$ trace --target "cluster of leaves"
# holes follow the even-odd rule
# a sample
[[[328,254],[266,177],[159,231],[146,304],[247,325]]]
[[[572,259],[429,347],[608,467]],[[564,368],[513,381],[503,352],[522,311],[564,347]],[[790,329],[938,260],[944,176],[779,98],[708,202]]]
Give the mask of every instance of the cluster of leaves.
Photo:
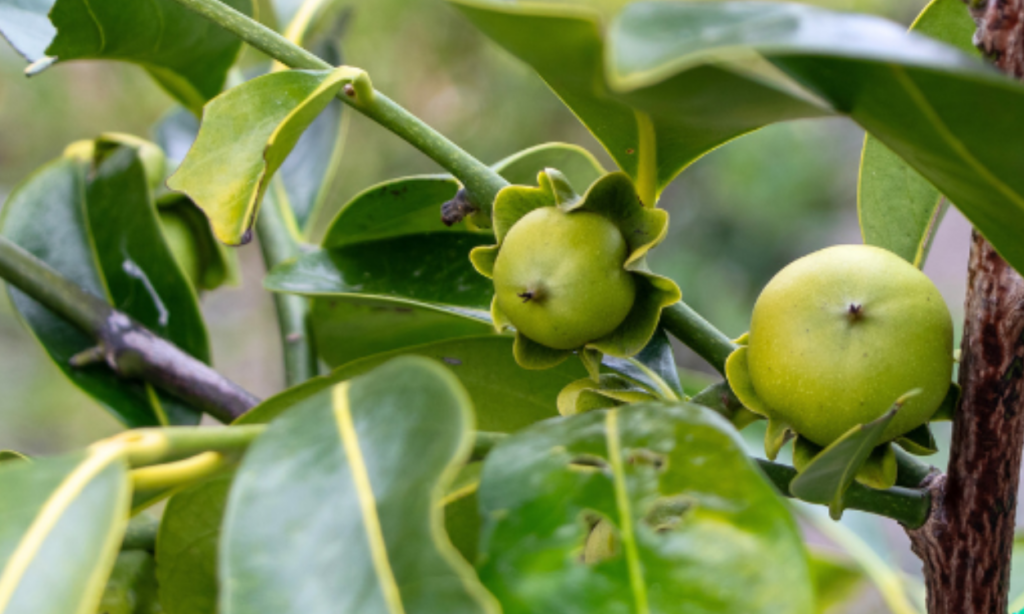
[[[514,338],[495,331],[490,308],[493,286],[472,267],[469,252],[495,243],[495,233],[466,224],[447,228],[437,215],[467,178],[436,175],[399,178],[364,190],[340,210],[317,247],[276,266],[263,281],[268,290],[308,301],[318,357],[335,370],[269,399],[229,428],[135,431],[64,458],[5,460],[1,470],[0,555],[0,612],[133,612],[667,612],[812,612],[826,604],[828,566],[809,559],[789,510],[735,436],[751,413],[729,407],[727,385],[687,402],[664,329],[646,330],[627,358],[589,354],[542,371],[526,371],[513,359]],[[556,167],[576,194],[599,182],[624,183],[648,205],[686,166],[712,149],[769,123],[806,117],[847,116],[868,130],[859,201],[865,238],[921,266],[948,196],[1018,269],[1024,269],[1024,177],[1013,167],[1024,89],[945,41],[964,48],[971,25],[958,0],[934,1],[910,34],[883,20],[791,4],[674,2],[544,3],[451,0],[479,29],[536,70],[604,145],[622,173],[611,174],[579,147],[554,143],[519,152],[489,168],[511,185],[532,186],[541,170]],[[251,238],[262,200],[296,241],[307,238],[329,183],[343,126],[339,96],[363,110],[379,95],[359,69],[289,70],[276,64],[248,82],[230,70],[240,47],[237,39],[172,0],[124,5],[123,0],[0,0],[0,31],[31,61],[30,72],[73,59],[122,59],[142,65],[182,106],[156,129],[158,145],[115,134],[74,146],[18,189],[5,205],[0,231],[61,272],[201,360],[210,358],[197,296],[233,278],[231,259],[214,240],[237,245]],[[196,424],[198,412],[144,384],[120,381],[102,367],[71,366],[94,342],[32,298],[10,290],[20,315],[67,376],[131,427]],[[786,492],[841,513],[855,476],[870,456],[884,419],[858,428],[803,467]],[[338,65],[339,0],[277,1],[289,38]],[[128,518],[169,497],[154,543],[133,546]],[[252,15],[250,0],[225,3]],[[200,208],[211,224],[194,222]]]

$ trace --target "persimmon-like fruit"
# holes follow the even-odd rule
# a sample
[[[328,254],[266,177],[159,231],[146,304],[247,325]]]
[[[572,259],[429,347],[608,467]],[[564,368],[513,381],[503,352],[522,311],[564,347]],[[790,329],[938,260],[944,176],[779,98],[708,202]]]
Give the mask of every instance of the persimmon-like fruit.
[[[749,339],[748,364],[752,387],[771,414],[789,423],[799,435],[825,447],[856,425],[874,420],[890,409],[898,398],[915,389],[921,392],[906,401],[882,437],[890,440],[928,421],[945,398],[951,382],[953,330],[950,312],[934,284],[918,269],[887,250],[869,246],[851,245],[827,248],[791,263],[771,280],[755,303]]]
[[[515,223],[504,239],[495,263],[493,277],[498,305],[513,325],[526,337],[548,347],[562,350],[577,349],[612,332],[623,322],[633,306],[636,290],[633,276],[623,267],[630,249],[617,226],[605,217],[589,211],[564,212],[556,207],[542,207],[531,212]]]

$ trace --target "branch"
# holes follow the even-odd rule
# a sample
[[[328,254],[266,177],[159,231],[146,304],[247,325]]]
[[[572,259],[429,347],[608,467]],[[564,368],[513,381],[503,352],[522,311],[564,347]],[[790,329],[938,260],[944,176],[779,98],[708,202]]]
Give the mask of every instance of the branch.
[[[354,88],[346,88],[338,95],[341,100],[394,133],[421,151],[455,176],[465,187],[474,205],[489,218],[492,204],[498,192],[509,184],[500,175],[453,143],[445,137],[381,93],[371,89],[368,96],[358,95]],[[250,45],[291,68],[314,70],[328,70],[334,67],[272,30],[217,0],[176,0],[180,4],[228,30]]]
[[[1024,431],[1024,281],[977,231],[973,232],[960,371],[962,397],[954,419],[950,461],[946,476],[931,476],[923,482],[933,493],[934,508],[927,524],[917,531],[909,531],[913,549],[923,562],[930,614],[984,614],[1007,611],[1010,569]],[[974,42],[1004,73],[1024,79],[1024,0],[968,0],[978,28]]]
[[[309,299],[299,295],[279,293],[273,293],[282,345],[284,361],[286,386],[290,388],[318,375],[317,353],[311,332],[309,316]],[[265,266],[268,272],[278,264],[300,255],[301,246],[288,225],[280,199],[269,193],[256,222]]]
[[[713,366],[718,372],[724,375],[726,359],[737,347],[725,334],[716,328],[686,304],[681,301],[663,310],[661,324],[667,331]]]
[[[105,361],[116,374],[127,379],[142,379],[224,422],[230,422],[256,405],[259,400],[206,365],[150,331],[104,301],[63,277],[48,265],[5,237],[0,237],[0,277],[93,337],[98,343],[92,358]]]

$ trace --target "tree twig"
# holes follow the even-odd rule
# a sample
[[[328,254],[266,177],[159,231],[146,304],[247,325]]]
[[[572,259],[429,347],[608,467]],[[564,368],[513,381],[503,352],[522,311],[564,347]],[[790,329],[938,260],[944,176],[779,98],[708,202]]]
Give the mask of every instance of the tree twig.
[[[286,385],[290,388],[318,375],[317,355],[309,319],[309,299],[300,295],[281,293],[273,293],[283,353]],[[300,244],[288,227],[280,200],[269,192],[256,222],[260,245],[267,272],[284,261],[301,255]]]
[[[661,323],[667,331],[705,360],[720,373],[724,375],[726,359],[737,347],[726,335],[715,327],[685,303],[681,301],[663,310]]]
[[[258,399],[211,368],[115,309],[102,299],[86,291],[7,238],[0,236],[0,277],[93,337],[97,342],[95,358],[101,357],[120,377],[144,380],[224,422],[230,422],[256,405]]]

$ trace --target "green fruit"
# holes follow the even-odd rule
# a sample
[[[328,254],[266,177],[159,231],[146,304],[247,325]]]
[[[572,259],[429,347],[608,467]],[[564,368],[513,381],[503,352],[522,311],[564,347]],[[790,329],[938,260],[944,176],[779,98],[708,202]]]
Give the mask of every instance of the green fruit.
[[[775,276],[765,288],[754,307],[749,342],[748,364],[752,387],[772,416],[789,423],[799,435],[825,447],[853,427],[879,418],[903,395],[917,388],[922,392],[906,401],[882,437],[886,442],[928,421],[946,396],[951,381],[953,328],[950,314],[938,290],[922,272],[892,253],[873,246],[831,247],[795,261]]]
[[[608,218],[585,210],[566,213],[555,207],[543,207],[530,212],[512,227],[505,238],[495,263],[493,276],[498,306],[516,328],[529,339],[551,348],[564,350],[577,349],[614,331],[625,319],[633,305],[636,289],[632,275],[623,268],[629,249],[619,229]]]

